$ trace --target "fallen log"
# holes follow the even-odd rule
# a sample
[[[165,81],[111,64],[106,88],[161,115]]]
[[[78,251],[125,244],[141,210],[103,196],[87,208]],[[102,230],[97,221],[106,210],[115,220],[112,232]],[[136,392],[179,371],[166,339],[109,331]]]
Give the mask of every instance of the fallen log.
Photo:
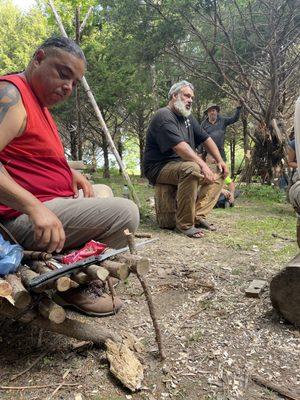
[[[273,307],[287,320],[296,326],[300,326],[300,253],[290,261],[288,263],[285,268],[273,277],[270,283],[270,296]]]
[[[6,281],[11,285],[12,291],[11,295],[14,301],[14,306],[19,309],[24,309],[30,305],[32,299],[30,295],[23,285],[20,278],[16,275],[14,274],[10,274],[5,277]]]

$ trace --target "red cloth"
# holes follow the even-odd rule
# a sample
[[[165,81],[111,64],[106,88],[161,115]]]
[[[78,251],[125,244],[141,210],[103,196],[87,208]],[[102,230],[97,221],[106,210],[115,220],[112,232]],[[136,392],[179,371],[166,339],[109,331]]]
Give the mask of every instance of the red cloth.
[[[8,81],[14,84],[20,92],[27,115],[27,121],[25,129],[22,135],[12,140],[0,153],[0,161],[15,181],[43,202],[58,197],[72,197],[74,194],[72,187],[72,174],[65,157],[63,147],[54,121],[47,108],[41,106],[37,98],[28,84],[24,76],[17,74],[0,77],[0,81]],[[20,215],[20,212],[14,210],[7,206],[0,204],[0,218],[5,219],[10,219]]]

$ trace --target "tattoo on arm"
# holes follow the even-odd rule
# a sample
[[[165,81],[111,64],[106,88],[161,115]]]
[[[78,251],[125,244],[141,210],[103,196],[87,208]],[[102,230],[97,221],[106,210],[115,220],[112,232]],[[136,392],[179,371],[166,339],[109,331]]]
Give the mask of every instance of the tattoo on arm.
[[[18,103],[20,99],[20,94],[16,87],[12,84],[8,84],[0,88],[0,124],[1,124],[10,108]]]

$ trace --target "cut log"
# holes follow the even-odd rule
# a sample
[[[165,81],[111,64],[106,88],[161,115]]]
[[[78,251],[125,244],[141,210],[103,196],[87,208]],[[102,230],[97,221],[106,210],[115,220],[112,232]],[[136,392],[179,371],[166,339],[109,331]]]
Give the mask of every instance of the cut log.
[[[60,292],[64,292],[72,288],[75,288],[79,286],[78,284],[69,277],[67,276],[63,276],[54,281],[49,283],[45,285],[44,290],[49,289],[54,289]],[[51,269],[45,265],[45,263],[41,261],[33,261],[31,264],[31,269],[36,272],[40,274],[43,274],[48,272],[52,270]]]
[[[176,221],[175,217],[176,211],[176,197],[177,187],[173,185],[161,184],[155,184],[155,196],[154,194],[155,201],[155,207],[157,223],[160,228],[170,229],[174,229],[176,226]]]
[[[27,323],[31,322],[35,317],[36,319],[37,313],[35,312],[36,311],[31,309],[25,312],[23,310],[21,311],[15,307],[10,304],[9,302],[4,299],[0,299],[0,315],[1,315],[8,318],[16,319],[22,322]]]
[[[128,277],[130,273],[129,267],[126,263],[122,262],[118,262],[109,260],[104,260],[101,264],[104,268],[108,270],[109,274],[113,277],[123,281],[128,278]]]
[[[88,275],[83,272],[78,272],[80,273],[73,274],[71,275],[71,279],[80,285],[85,284],[91,281],[91,279]]]
[[[126,229],[124,230],[124,234],[126,238],[129,249],[131,254],[136,254],[136,249],[134,237],[134,234],[129,231],[130,230]]]
[[[14,306],[19,309],[25,309],[31,302],[31,297],[29,293],[25,288],[22,283],[20,278],[16,275],[14,274],[10,274],[4,279],[10,284],[12,288],[12,292],[11,295],[14,301]]]
[[[299,254],[289,262],[283,270],[273,277],[270,283],[270,296],[273,307],[287,320],[296,326],[300,326],[300,254]]]
[[[84,273],[86,273],[92,280],[96,280],[101,279],[99,280],[105,281],[107,278],[109,274],[108,270],[105,268],[101,266],[95,265],[91,265],[89,266],[84,268]]]
[[[41,299],[38,305],[39,313],[45,318],[57,324],[61,324],[66,318],[66,314],[64,309],[49,298],[47,297],[43,297],[45,298]]]
[[[126,263],[128,267],[130,272],[136,273],[137,271],[141,276],[145,275],[149,272],[150,268],[150,262],[149,258],[138,256],[140,255],[130,254],[121,254],[116,257],[116,259]]]
[[[24,250],[23,255],[23,261],[30,260],[45,260],[43,261],[49,260],[52,258],[52,254],[51,253],[43,252],[38,251]]]
[[[1,278],[0,279],[0,297],[6,297],[11,295],[12,293],[12,288],[10,284],[10,283],[5,280]]]

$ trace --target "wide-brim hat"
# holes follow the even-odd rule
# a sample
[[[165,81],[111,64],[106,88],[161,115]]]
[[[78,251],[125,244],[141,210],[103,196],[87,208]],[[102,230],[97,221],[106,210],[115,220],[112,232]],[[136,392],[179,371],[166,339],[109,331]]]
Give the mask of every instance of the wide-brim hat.
[[[207,107],[204,112],[206,115],[208,111],[210,108],[214,108],[218,111],[216,112],[220,112],[220,106],[214,103],[210,103],[210,105],[209,103]]]

